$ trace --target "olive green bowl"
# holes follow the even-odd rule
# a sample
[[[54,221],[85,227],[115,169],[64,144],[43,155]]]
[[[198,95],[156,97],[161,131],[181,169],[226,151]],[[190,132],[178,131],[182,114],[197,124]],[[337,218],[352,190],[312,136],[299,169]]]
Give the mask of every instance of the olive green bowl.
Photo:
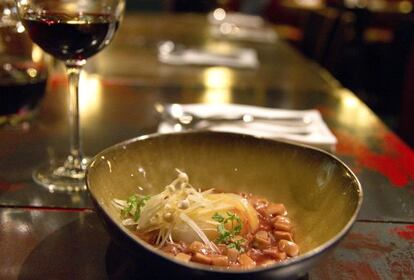
[[[114,240],[142,260],[136,262],[144,271],[152,266],[158,271],[185,275],[187,280],[203,276],[209,279],[262,279],[296,278],[305,275],[318,259],[335,246],[340,239],[344,237],[355,220],[362,202],[362,190],[358,180],[348,167],[335,157],[323,151],[309,147],[237,134],[214,132],[190,132],[173,134],[157,134],[136,138],[114,146],[103,151],[94,158],[87,171],[87,185],[97,210]],[[192,186],[203,189],[214,188],[226,192],[249,192],[266,198],[271,201],[284,203],[295,226],[295,240],[301,248],[300,256],[274,265],[246,270],[228,269],[206,266],[195,263],[182,263],[155,249],[143,241],[122,225],[119,212],[111,203],[114,198],[125,199],[135,193],[151,195],[161,192],[177,175],[176,168],[188,173]]]

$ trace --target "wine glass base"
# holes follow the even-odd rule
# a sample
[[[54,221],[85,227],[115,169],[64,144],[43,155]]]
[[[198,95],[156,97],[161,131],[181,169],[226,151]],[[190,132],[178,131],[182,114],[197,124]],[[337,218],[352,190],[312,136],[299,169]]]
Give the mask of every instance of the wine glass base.
[[[86,191],[87,189],[85,181],[85,168],[79,169],[72,169],[65,167],[65,161],[63,160],[54,164],[45,164],[33,171],[32,176],[34,181],[38,184],[46,188],[51,192],[59,191],[60,192],[77,192]],[[82,160],[87,162],[87,159]]]

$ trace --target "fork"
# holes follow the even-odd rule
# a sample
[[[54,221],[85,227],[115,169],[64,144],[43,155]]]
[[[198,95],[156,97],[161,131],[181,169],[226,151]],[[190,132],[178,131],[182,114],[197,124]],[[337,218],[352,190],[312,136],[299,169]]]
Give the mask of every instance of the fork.
[[[304,128],[298,130],[298,133],[307,133],[305,129],[311,124],[312,120],[309,116],[257,116],[250,114],[242,114],[230,116],[220,115],[213,115],[206,117],[201,117],[190,112],[186,112],[177,104],[173,104],[169,106],[165,106],[161,104],[156,104],[155,107],[156,111],[162,115],[162,119],[172,124],[179,124],[181,129],[192,129],[198,126],[203,122],[207,122],[212,125],[223,123],[241,122],[242,123],[251,123],[257,121],[270,121],[275,125],[291,127]]]

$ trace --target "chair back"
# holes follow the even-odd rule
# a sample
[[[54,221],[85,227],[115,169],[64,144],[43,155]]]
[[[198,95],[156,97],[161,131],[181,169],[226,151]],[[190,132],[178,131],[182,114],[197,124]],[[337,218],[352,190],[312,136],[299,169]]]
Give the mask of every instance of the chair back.
[[[326,8],[322,9],[314,10],[309,11],[307,19],[304,27],[302,44],[301,48],[303,53],[308,57],[314,60],[320,64],[322,64],[331,37],[340,14],[338,10],[331,8]]]

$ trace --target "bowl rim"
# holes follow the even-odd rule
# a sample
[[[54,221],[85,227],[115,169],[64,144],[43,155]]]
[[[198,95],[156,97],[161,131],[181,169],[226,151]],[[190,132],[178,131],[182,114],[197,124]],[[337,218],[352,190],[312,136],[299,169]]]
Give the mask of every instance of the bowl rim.
[[[92,158],[86,170],[85,180],[88,192],[91,198],[94,202],[95,208],[99,207],[110,220],[130,239],[144,248],[162,258],[175,263],[192,269],[196,269],[207,272],[211,272],[227,274],[244,274],[257,273],[282,269],[286,267],[304,262],[319,255],[328,250],[345,237],[352,227],[356,220],[363,202],[363,190],[359,180],[352,170],[340,159],[336,156],[320,148],[290,141],[282,139],[272,139],[264,137],[238,133],[214,131],[180,131],[182,132],[162,133],[158,133],[147,134],[132,138],[113,145],[101,151]],[[345,168],[353,178],[357,186],[358,200],[356,207],[351,217],[344,227],[331,239],[319,246],[303,254],[296,257],[265,266],[257,266],[253,268],[246,269],[221,267],[201,264],[193,262],[183,262],[169,256],[141,239],[132,233],[130,229],[114,221],[111,216],[101,205],[89,187],[89,173],[95,162],[99,160],[103,155],[129,144],[149,139],[172,135],[186,135],[188,134],[225,135],[255,139],[262,141],[276,142],[312,150],[321,153],[330,158],[336,161]]]

